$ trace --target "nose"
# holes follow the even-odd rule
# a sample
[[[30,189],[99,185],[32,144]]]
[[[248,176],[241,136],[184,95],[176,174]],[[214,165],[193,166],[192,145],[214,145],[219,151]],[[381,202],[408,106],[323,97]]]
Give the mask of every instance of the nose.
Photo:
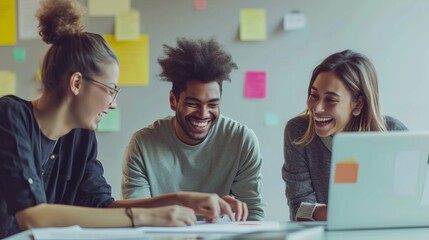
[[[318,113],[323,112],[325,107],[324,108],[324,104],[323,101],[317,100],[319,101],[315,101],[312,106],[312,110],[314,113]]]
[[[113,101],[113,103],[112,101],[109,105],[109,109],[116,109],[117,107],[117,103],[115,98]]]
[[[200,119],[210,118],[210,114],[209,109],[206,105],[201,105],[199,109],[198,110],[198,117],[202,118]]]

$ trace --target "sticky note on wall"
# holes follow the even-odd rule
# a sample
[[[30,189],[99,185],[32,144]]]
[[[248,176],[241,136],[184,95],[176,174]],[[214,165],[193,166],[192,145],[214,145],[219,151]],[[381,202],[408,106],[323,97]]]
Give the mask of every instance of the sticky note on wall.
[[[0,0],[0,46],[3,45],[15,45],[16,43],[16,30],[17,32],[16,23],[16,7],[15,0]]]
[[[265,71],[247,71],[245,74],[245,87],[244,85],[245,91],[245,97],[248,98],[258,99],[265,98],[267,94],[267,75]]]
[[[359,167],[358,163],[354,160],[345,160],[347,161],[337,162],[335,168],[334,183],[357,183]]]
[[[240,41],[261,41],[266,39],[266,13],[265,9],[242,9],[240,15]]]
[[[16,94],[16,76],[14,72],[8,71],[0,71],[0,96],[2,96],[12,94]]]
[[[306,17],[304,14],[297,12],[293,12],[291,13],[285,14],[284,19],[284,24],[283,22],[284,30],[286,31],[290,31],[305,28],[306,24]]]

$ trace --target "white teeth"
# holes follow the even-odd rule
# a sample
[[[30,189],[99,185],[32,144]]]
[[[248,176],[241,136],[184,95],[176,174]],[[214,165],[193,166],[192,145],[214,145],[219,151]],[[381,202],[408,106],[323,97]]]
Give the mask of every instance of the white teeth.
[[[315,117],[316,122],[317,121],[319,121],[323,122],[332,120],[332,118],[319,118]]]
[[[102,118],[106,116],[106,113],[102,112],[97,115]]]
[[[191,124],[195,126],[202,127],[204,127],[208,125],[208,122],[199,122],[191,121]]]

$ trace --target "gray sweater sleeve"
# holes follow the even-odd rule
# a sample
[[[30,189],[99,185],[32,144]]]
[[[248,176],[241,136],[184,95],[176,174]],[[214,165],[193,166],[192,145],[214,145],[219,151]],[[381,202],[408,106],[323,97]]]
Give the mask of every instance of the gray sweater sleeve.
[[[137,138],[137,134],[134,134],[128,145],[124,155],[123,161],[121,186],[122,192],[122,196],[124,199],[141,198],[148,198],[152,197],[145,164],[144,165],[142,150],[140,146]]]
[[[289,121],[285,127],[284,136],[284,164],[282,170],[282,176],[286,184],[286,196],[290,211],[290,219],[294,220],[297,211],[301,202],[307,202],[316,203],[316,195],[312,185],[309,166],[307,160],[306,153],[303,146],[300,146],[293,143],[294,141],[303,135],[306,129],[299,123],[300,119],[296,118]]]

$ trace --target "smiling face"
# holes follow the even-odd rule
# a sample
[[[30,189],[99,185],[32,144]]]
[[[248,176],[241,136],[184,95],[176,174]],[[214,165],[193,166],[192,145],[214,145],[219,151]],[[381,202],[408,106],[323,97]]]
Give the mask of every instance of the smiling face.
[[[325,137],[333,135],[338,132],[344,131],[349,122],[353,116],[352,111],[359,105],[358,101],[354,101],[350,92],[338,76],[333,72],[321,72],[316,78],[311,88],[311,91],[307,101],[307,106],[312,115],[314,127],[316,134],[321,137]]]
[[[74,118],[77,123],[78,127],[93,130],[95,130],[97,125],[106,114],[108,114],[109,109],[115,109],[117,105],[114,97],[116,93],[113,89],[117,88],[117,84],[119,75],[119,68],[116,63],[107,64],[104,74],[99,76],[92,76],[90,80],[89,77],[80,75],[80,83],[81,85],[77,99],[74,103]]]
[[[170,94],[170,105],[172,110],[175,111],[174,126],[177,137],[183,142],[190,145],[194,145],[202,142],[207,136],[210,130],[214,125],[220,114],[220,100],[221,96],[219,84],[215,81],[207,83],[204,83],[197,81],[188,82],[184,91],[180,93],[179,99],[177,99],[171,91]]]

